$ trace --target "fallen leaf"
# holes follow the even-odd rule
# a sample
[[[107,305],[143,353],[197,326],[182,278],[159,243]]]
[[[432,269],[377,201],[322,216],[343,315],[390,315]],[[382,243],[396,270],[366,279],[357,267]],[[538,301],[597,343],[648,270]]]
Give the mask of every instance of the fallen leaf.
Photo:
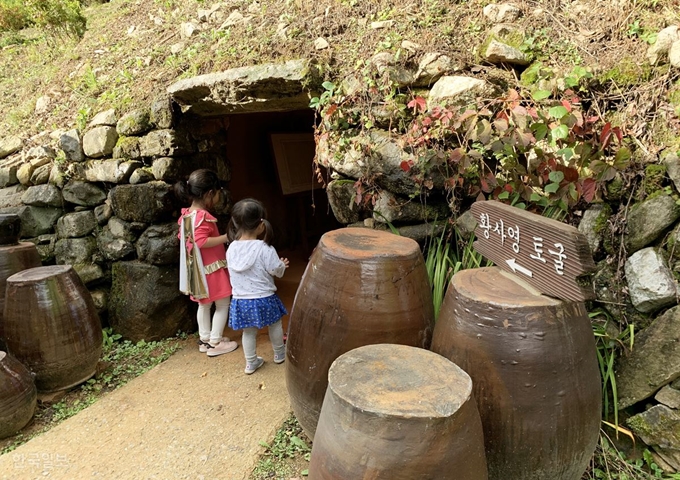
[[[205,377],[207,376],[207,372],[203,372],[201,375],[201,377]]]
[[[260,390],[264,390],[265,389],[265,385],[263,381],[262,383],[260,383],[258,387]]]

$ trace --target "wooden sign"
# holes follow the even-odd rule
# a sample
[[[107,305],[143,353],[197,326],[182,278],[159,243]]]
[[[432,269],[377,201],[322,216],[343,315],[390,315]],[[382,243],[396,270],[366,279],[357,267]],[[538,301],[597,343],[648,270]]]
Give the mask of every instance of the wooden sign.
[[[588,275],[594,272],[595,266],[587,240],[576,228],[551,219],[494,201],[481,201],[473,204],[471,210],[477,220],[475,250],[496,264],[500,268],[515,274],[543,293],[561,299],[575,301],[582,301],[595,298],[592,283]]]

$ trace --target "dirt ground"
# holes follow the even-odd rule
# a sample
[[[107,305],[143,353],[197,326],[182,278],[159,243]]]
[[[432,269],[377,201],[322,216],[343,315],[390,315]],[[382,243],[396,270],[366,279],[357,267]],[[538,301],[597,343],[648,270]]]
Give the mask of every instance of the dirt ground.
[[[260,442],[269,440],[289,414],[290,408],[284,377],[285,365],[273,364],[273,353],[266,334],[258,337],[258,353],[267,363],[253,375],[248,376],[243,373],[244,361],[242,350],[210,359],[191,344],[174,354],[171,358],[117,390],[107,395],[80,413],[0,458],[0,478],[16,480],[43,478],[62,479],[211,479],[240,480],[248,478],[263,448]]]

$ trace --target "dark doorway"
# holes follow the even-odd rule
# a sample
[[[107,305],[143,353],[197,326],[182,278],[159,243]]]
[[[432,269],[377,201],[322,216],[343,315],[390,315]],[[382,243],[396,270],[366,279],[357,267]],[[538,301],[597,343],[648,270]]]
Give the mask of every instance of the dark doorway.
[[[295,251],[307,256],[323,233],[332,229],[340,227],[330,210],[325,192],[316,180],[313,170],[313,150],[299,152],[309,157],[307,173],[309,189],[284,195],[272,143],[272,134],[313,134],[314,113],[310,110],[289,112],[236,115],[230,117],[227,145],[227,156],[231,166],[232,176],[229,187],[233,202],[249,197],[256,198],[265,204],[276,235],[275,246],[278,250]]]
[[[236,115],[230,115],[227,142],[227,157],[231,167],[232,175],[229,188],[233,202],[250,197],[263,201],[267,209],[269,218],[275,231],[274,245],[280,255],[290,258],[290,266],[282,280],[277,279],[278,294],[290,312],[295,294],[310,255],[322,234],[327,231],[341,227],[330,209],[325,191],[315,178],[313,167],[313,149],[300,149],[299,154],[310,158],[298,163],[297,174],[303,176],[308,175],[309,189],[285,195],[282,188],[282,180],[272,142],[272,135],[289,134],[313,134],[314,112],[310,110]],[[306,162],[309,167],[300,168]],[[288,319],[284,317],[284,328]]]

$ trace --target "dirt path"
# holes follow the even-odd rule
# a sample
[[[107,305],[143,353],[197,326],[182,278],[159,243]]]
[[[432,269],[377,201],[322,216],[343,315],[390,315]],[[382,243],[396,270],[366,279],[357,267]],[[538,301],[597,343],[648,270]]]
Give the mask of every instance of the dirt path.
[[[44,434],[30,441],[8,454],[0,456],[0,478],[21,480],[42,478],[63,479],[211,479],[242,480],[248,477],[263,449],[259,443],[270,439],[289,413],[290,407],[284,381],[284,365],[274,365],[268,337],[264,335],[258,338],[258,353],[268,362],[252,376],[243,374],[244,362],[242,349],[219,357],[209,358],[192,345],[185,347],[165,362],[101,399],[93,405]]]

